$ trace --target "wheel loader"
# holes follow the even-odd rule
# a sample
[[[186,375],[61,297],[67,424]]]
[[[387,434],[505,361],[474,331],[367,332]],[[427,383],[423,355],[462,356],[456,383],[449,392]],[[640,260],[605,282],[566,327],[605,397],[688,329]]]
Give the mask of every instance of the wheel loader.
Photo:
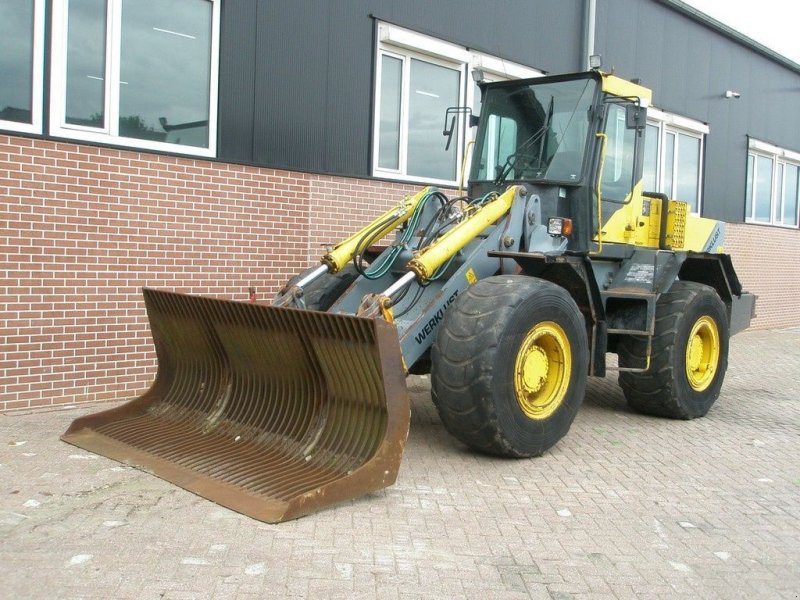
[[[642,188],[643,147],[651,90],[612,75],[593,72],[485,84],[466,195],[425,186],[322,255],[319,263],[291,279],[270,302],[236,302],[147,289],[143,290],[159,367],[152,388],[127,404],[76,420],[62,438],[70,443],[139,467],[222,505],[267,522],[279,522],[389,486],[396,480],[409,426],[410,410],[405,375],[430,371],[432,397],[445,430],[477,452],[506,457],[536,457],[547,451],[567,433],[583,400],[587,376],[605,377],[607,354],[617,354],[620,385],[631,408],[646,414],[685,420],[705,415],[719,395],[727,367],[729,336],[749,326],[756,298],[743,290],[728,255],[722,253],[724,224],[691,214],[686,203]]]

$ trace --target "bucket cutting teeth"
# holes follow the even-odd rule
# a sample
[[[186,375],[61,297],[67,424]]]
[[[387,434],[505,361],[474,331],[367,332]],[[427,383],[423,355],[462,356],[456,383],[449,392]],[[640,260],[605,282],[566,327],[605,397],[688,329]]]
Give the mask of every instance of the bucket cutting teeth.
[[[147,289],[143,290],[158,360],[158,372],[152,387],[141,396],[122,406],[75,420],[62,439],[77,446],[141,468],[226,507],[269,523],[295,518],[337,502],[390,486],[396,479],[408,431],[410,410],[398,337],[393,325],[379,320],[190,296]]]

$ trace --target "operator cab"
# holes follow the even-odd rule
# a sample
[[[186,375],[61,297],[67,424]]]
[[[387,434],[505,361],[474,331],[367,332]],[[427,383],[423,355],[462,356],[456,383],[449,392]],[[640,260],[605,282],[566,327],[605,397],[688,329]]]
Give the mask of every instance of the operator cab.
[[[584,73],[482,84],[482,106],[472,159],[469,196],[480,197],[489,192],[501,192],[512,184],[520,184],[540,198],[543,217],[563,217],[572,219],[576,227],[568,245],[570,250],[587,252],[606,222],[622,207],[641,195],[642,147],[650,90],[613,76],[592,71]]]
[[[492,181],[496,186],[519,181],[546,181],[576,184],[582,180],[584,158],[587,152],[591,114],[597,94],[598,84],[595,78],[589,74],[579,79],[542,82],[536,79],[525,82],[513,81],[494,84],[485,88],[481,111],[486,115],[480,122],[472,165],[473,181]]]

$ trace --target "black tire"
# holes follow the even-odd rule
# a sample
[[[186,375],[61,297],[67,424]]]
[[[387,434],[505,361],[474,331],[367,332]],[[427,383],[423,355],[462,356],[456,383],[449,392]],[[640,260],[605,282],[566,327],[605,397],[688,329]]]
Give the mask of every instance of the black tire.
[[[644,414],[677,419],[690,419],[705,416],[718,397],[727,367],[729,340],[729,327],[725,305],[712,287],[693,282],[676,281],[668,291],[659,297],[656,309],[655,333],[652,341],[651,362],[648,371],[642,373],[620,372],[618,379],[630,407]],[[618,347],[620,366],[645,365],[648,340],[640,336],[628,336],[620,340]],[[711,321],[717,329],[719,357],[714,361],[708,338],[704,350],[702,337],[710,335]],[[692,347],[688,344],[696,325],[701,327],[691,339],[700,339],[700,355],[695,344],[695,357],[699,356],[697,369],[690,367]],[[690,370],[694,383],[690,381]]]
[[[432,348],[432,397],[445,428],[467,446],[486,453],[509,457],[539,456],[558,442],[569,430],[584,396],[588,367],[588,348],[585,321],[573,299],[563,288],[541,279],[518,275],[488,277],[470,287],[447,312]],[[528,379],[518,373],[529,372],[521,356],[542,355],[545,376],[538,380],[538,390],[520,392],[520,380],[527,383]],[[562,341],[564,365],[568,354],[572,368],[552,367],[551,353],[553,339]],[[559,392],[548,397],[558,398],[540,408],[533,405],[541,387],[545,396],[551,379]],[[554,338],[539,332],[551,327],[552,322],[562,330]],[[522,407],[524,402],[535,417],[529,416]]]
[[[349,264],[335,274],[328,273],[324,274],[306,286],[303,291],[303,298],[307,310],[326,311],[334,304],[359,276],[353,264]],[[286,290],[303,276],[301,274],[292,278],[286,285]]]

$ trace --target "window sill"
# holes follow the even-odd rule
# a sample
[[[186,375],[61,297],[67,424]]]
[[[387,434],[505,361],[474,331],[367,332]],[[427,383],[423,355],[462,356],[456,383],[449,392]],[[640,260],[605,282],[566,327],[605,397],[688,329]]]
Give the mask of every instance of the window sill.
[[[755,225],[780,228],[790,230],[799,230],[798,225],[789,225],[770,222],[759,221],[750,219],[746,219],[744,223],[748,225]]]
[[[417,184],[438,185],[450,188],[454,188],[458,187],[458,181],[407,175],[389,171],[383,171],[375,169],[371,175],[375,178],[394,181],[401,183]]]
[[[73,130],[65,128],[54,128],[51,132],[51,136],[67,141],[82,141],[120,148],[151,151],[168,154],[209,158],[216,158],[216,150],[214,146],[208,148],[145,140],[90,132],[90,131]]]
[[[38,124],[34,124],[22,123],[11,121],[0,120],[0,131],[34,134],[41,134],[41,126]]]

